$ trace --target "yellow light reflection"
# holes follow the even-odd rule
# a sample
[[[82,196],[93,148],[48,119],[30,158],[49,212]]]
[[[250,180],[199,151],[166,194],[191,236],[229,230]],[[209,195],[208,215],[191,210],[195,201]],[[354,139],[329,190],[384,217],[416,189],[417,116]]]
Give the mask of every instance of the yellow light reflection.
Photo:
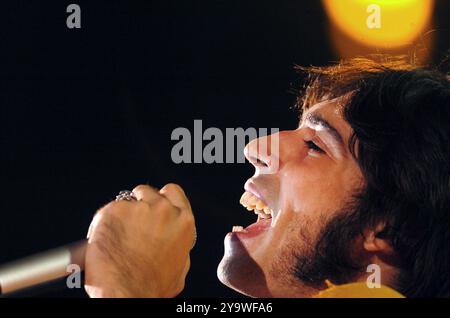
[[[322,0],[327,14],[331,21],[333,27],[337,27],[343,33],[355,41],[363,45],[387,48],[397,48],[410,44],[421,35],[429,24],[434,6],[434,0]]]

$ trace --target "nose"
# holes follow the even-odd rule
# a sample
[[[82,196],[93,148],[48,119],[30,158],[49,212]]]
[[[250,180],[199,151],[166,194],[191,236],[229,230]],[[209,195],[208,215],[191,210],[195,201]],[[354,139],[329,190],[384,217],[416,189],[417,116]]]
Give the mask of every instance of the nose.
[[[277,172],[279,168],[279,133],[254,139],[248,143],[244,149],[244,154],[247,159],[255,168],[257,173],[262,174],[272,174]]]

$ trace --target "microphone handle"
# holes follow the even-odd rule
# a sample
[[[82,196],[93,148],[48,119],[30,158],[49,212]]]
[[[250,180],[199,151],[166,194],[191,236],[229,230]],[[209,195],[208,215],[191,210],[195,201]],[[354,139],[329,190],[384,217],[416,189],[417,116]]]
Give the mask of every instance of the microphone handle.
[[[0,266],[0,294],[4,294],[9,293],[64,277],[74,272],[67,269],[70,264],[77,264],[82,271],[84,268],[87,239],[53,249],[5,264]]]

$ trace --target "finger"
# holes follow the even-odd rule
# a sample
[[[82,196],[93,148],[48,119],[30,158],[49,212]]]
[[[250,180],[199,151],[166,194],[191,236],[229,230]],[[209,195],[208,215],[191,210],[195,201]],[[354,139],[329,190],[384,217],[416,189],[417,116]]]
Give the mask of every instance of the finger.
[[[163,187],[159,192],[166,197],[172,204],[180,209],[191,223],[192,226],[190,226],[192,238],[190,249],[194,247],[197,237],[195,223],[195,219],[191,207],[190,203],[183,190],[178,184],[169,183]]]
[[[145,202],[149,204],[153,203],[157,200],[161,198],[161,196],[156,188],[152,187],[148,185],[139,185],[134,188],[132,192],[134,193],[137,199]]]
[[[183,190],[179,185],[173,183],[169,183],[164,186],[159,192],[159,193],[167,198],[173,205],[177,207],[181,210],[183,211],[187,210],[190,213],[192,213],[190,203]]]

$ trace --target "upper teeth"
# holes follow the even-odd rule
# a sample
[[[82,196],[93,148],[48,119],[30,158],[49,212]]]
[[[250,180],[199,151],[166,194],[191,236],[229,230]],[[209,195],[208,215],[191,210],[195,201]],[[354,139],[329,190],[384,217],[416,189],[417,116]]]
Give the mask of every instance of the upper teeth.
[[[270,217],[271,215],[271,211],[269,207],[262,201],[254,195],[248,191],[244,192],[242,196],[241,195],[240,203],[250,211],[254,210],[257,214],[264,218]]]

